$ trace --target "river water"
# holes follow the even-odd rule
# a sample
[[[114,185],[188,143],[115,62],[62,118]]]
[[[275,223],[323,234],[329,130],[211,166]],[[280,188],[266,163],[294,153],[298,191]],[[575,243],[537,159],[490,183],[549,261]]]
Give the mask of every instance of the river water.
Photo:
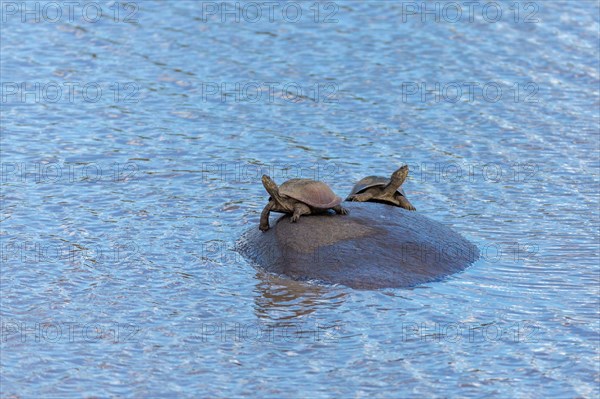
[[[1,32],[2,132],[1,299],[2,397],[178,396],[183,397],[598,397],[599,301],[599,6],[593,1],[482,2],[472,8],[464,3],[430,2],[423,11],[421,2],[358,2],[217,3],[181,0],[89,3],[3,2]],[[295,176],[323,180],[344,197],[357,179],[370,174],[387,175],[404,163],[412,170],[404,188],[417,211],[456,230],[478,246],[482,257],[465,271],[438,282],[404,289],[362,290],[295,281],[263,273],[236,253],[235,242],[245,230],[255,227],[267,198],[259,178],[265,172],[279,182]]]

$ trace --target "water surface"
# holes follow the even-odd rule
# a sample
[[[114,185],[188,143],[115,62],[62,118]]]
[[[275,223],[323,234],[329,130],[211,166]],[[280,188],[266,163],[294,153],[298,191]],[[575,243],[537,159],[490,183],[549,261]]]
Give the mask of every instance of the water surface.
[[[303,13],[296,23],[292,8],[286,14],[240,15],[239,23],[193,1],[137,2],[139,9],[124,9],[120,3],[100,3],[104,16],[94,23],[93,10],[57,21],[22,19],[20,13],[4,12],[1,31],[2,132],[2,307],[2,397],[180,396],[189,397],[598,397],[598,360],[599,8],[595,1],[523,3],[499,2],[503,18],[492,23],[480,14],[451,23],[445,13],[437,21],[408,14],[403,2],[297,3]],[[266,171],[278,181],[293,177],[319,178],[345,196],[357,179],[369,174],[386,174],[407,163],[412,172],[404,188],[418,211],[449,226],[477,244],[484,256],[470,268],[445,280],[408,289],[364,290],[299,282],[263,273],[235,253],[235,242],[242,232],[256,225],[267,197],[258,179]],[[465,88],[478,88],[472,99]]]

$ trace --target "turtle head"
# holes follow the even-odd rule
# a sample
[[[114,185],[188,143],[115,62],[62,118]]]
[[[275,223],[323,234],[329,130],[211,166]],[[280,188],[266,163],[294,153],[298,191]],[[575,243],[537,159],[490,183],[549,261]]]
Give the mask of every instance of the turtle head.
[[[267,175],[263,175],[262,178],[262,183],[269,195],[275,198],[276,197],[278,196],[278,187],[276,183]]]
[[[391,177],[391,181],[394,185],[398,185],[398,187],[403,184],[408,175],[409,171],[408,165],[404,165],[393,173]]]

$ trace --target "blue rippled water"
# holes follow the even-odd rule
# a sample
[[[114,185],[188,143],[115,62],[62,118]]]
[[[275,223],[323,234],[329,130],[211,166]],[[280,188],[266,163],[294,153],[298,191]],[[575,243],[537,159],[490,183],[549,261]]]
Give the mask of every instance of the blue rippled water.
[[[419,2],[365,1],[256,3],[181,1],[77,2],[71,11],[64,2],[1,2],[2,141],[1,396],[6,398],[131,396],[319,398],[332,397],[598,397],[599,392],[599,7],[597,1],[482,2],[471,11],[462,2]],[[343,197],[357,179],[369,174],[387,174],[406,163],[412,172],[404,188],[418,211],[449,226],[477,244],[483,256],[467,270],[442,281],[408,289],[362,290],[294,281],[260,272],[235,252],[235,242],[244,230],[255,227],[267,197],[258,179],[265,171],[279,181],[296,176],[322,179]]]

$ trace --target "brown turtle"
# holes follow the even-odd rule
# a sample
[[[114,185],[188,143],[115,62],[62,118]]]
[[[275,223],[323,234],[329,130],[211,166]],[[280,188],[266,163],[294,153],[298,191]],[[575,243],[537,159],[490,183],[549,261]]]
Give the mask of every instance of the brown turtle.
[[[303,215],[326,212],[328,209],[332,209],[339,214],[346,214],[349,212],[340,205],[342,199],[336,195],[325,183],[309,179],[292,179],[285,182],[279,187],[268,175],[262,175],[262,182],[266,190],[270,196],[268,204],[266,205],[261,214],[259,229],[266,232],[269,228],[269,216],[271,211],[283,213],[292,214],[290,222],[295,222]]]
[[[389,179],[384,177],[376,176],[369,176],[362,179],[354,185],[350,194],[346,200],[351,201],[364,202],[368,201],[375,202],[380,202],[401,207],[405,209],[414,211],[416,209],[408,200],[404,191],[401,186],[408,175],[409,170],[406,164],[393,173]]]

